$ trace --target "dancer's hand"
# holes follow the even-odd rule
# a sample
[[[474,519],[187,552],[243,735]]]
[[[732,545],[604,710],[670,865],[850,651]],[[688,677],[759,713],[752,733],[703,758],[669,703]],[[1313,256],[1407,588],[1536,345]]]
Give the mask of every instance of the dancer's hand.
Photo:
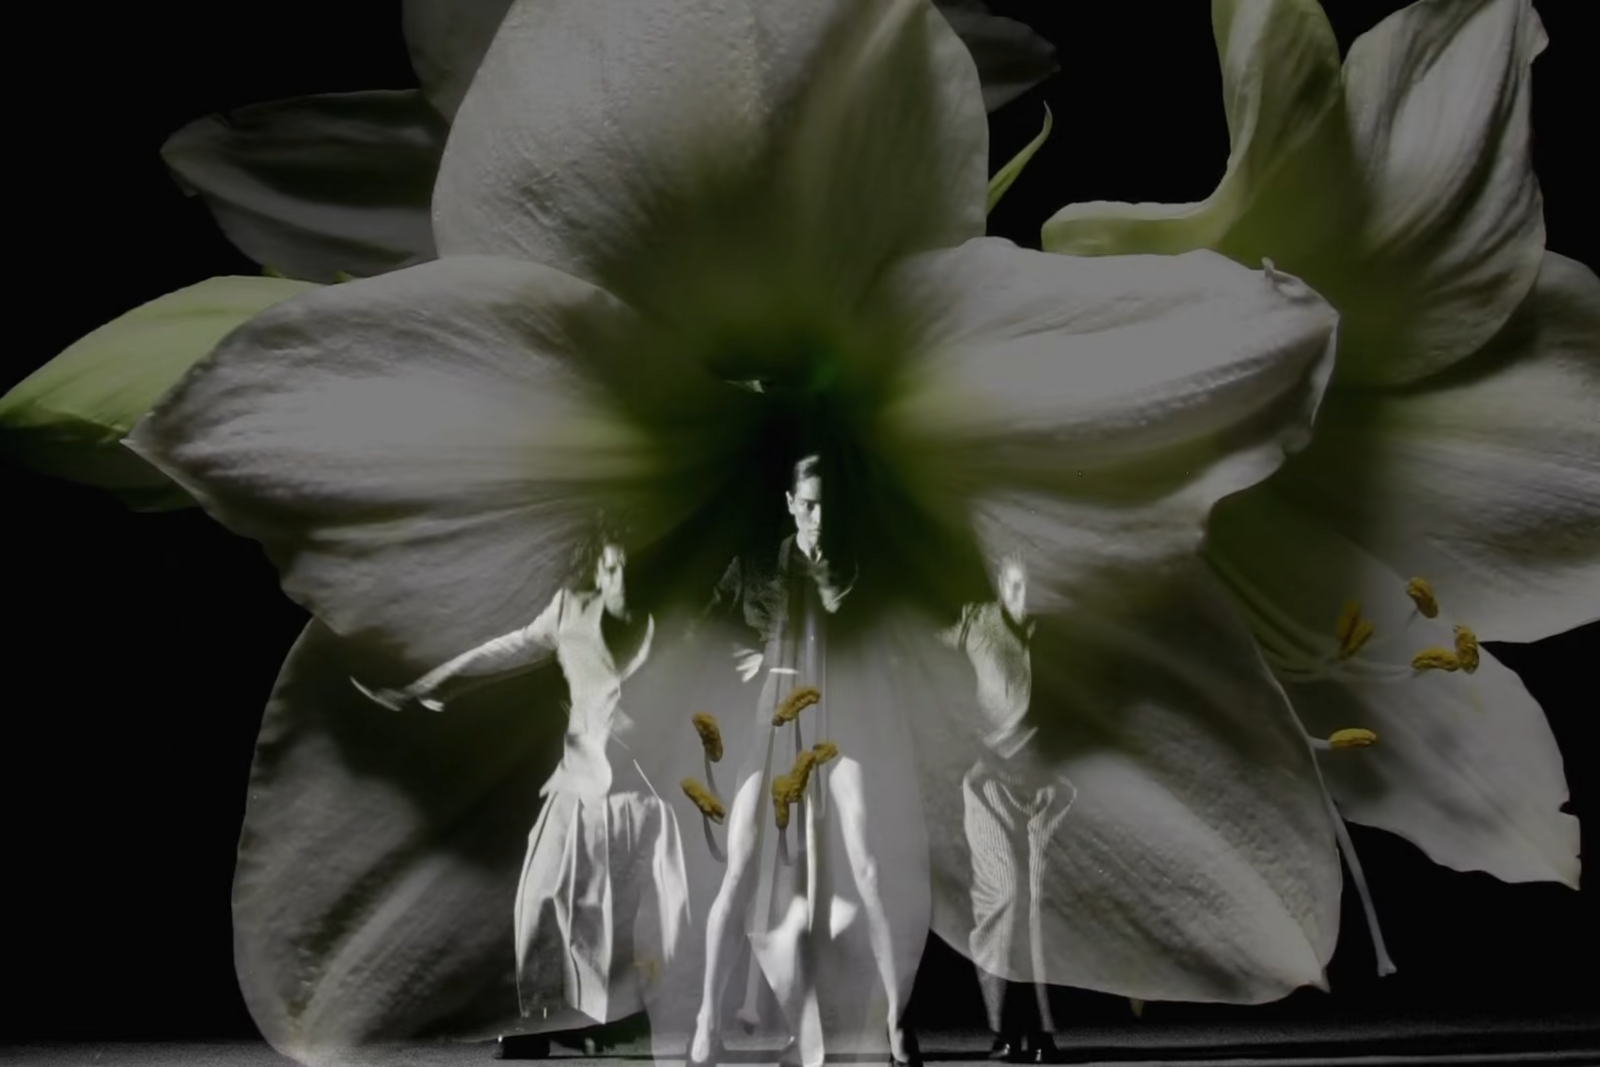
[[[764,657],[762,653],[747,649],[735,650],[734,656],[737,670],[742,682],[747,682],[753,679],[760,671]]]

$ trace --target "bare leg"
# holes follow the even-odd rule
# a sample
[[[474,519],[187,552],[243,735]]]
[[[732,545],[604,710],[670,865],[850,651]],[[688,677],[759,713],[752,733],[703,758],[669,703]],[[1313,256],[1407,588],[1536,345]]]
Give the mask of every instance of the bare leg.
[[[757,884],[752,876],[758,837],[757,821],[761,807],[761,776],[752,774],[741,784],[729,812],[727,838],[727,864],[724,877],[707,917],[707,942],[702,1000],[689,1052],[690,1058],[704,1062],[711,1054],[711,1036],[720,1015],[720,1007],[743,929],[736,924],[749,907]]]
[[[906,1003],[895,963],[891,930],[879,885],[876,860],[872,855],[865,835],[865,803],[860,762],[841,756],[827,777],[832,800],[836,805],[847,857],[861,901],[871,947],[888,1002],[888,1030],[892,1056],[901,1061],[908,1059],[900,1017]]]

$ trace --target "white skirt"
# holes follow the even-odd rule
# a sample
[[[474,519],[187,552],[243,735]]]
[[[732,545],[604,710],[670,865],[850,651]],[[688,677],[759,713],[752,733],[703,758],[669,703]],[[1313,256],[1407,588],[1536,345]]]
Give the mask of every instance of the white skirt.
[[[518,996],[524,1017],[541,1008],[571,1006],[601,1024],[641,1012],[678,953],[689,922],[688,890],[678,826],[673,809],[657,795],[633,760],[617,768],[610,793],[588,797],[564,790],[549,793],[531,834],[514,908]]]

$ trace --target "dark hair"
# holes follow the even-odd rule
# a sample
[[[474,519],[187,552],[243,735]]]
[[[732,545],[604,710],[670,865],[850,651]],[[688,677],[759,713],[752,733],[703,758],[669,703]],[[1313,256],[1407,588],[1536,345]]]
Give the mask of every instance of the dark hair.
[[[582,539],[573,554],[574,588],[588,588],[593,585],[597,568],[606,546],[615,545],[627,553],[627,544],[623,528],[602,512],[592,521],[588,535]]]
[[[789,489],[791,493],[798,490],[800,483],[804,480],[821,477],[821,456],[813,454],[804,457],[795,463],[792,473],[791,484]]]

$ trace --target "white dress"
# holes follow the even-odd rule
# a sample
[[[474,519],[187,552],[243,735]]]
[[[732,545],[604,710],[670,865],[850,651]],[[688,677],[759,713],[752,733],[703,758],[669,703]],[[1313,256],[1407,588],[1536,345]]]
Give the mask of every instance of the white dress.
[[[621,686],[648,658],[655,625],[651,618],[638,651],[619,668],[603,634],[604,604],[600,594],[562,591],[531,625],[467,653],[423,681],[424,686],[470,667],[476,672],[519,662],[540,650],[555,650],[571,696],[562,760],[540,792],[546,798],[530,836],[514,908],[517,984],[522,1014],[568,1006],[601,1023],[644,1011],[654,987],[672,965],[689,925],[688,889],[676,815],[645,776],[627,743],[633,723],[621,708]]]

